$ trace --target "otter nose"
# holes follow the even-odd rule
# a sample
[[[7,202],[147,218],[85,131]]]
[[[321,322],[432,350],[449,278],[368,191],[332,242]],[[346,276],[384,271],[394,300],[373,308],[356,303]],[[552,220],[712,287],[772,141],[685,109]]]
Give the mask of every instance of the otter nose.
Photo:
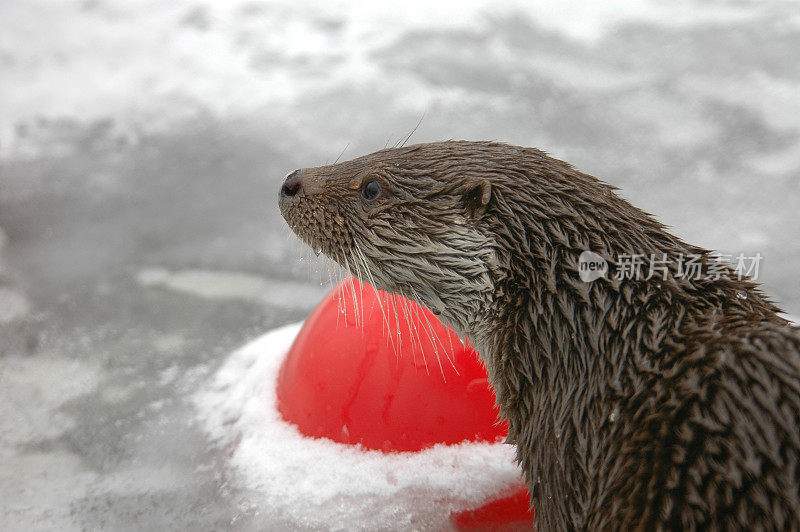
[[[301,170],[296,170],[288,175],[287,176],[281,188],[280,193],[281,197],[293,197],[297,195],[302,188]]]

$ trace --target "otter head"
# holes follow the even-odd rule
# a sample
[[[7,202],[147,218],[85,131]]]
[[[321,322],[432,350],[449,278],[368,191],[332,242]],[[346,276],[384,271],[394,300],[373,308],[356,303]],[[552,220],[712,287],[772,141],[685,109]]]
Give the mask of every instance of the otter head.
[[[468,334],[479,317],[493,288],[492,270],[495,259],[493,238],[486,225],[487,208],[492,200],[492,183],[484,168],[473,163],[478,149],[470,143],[443,142],[383,150],[357,159],[327,166],[297,170],[288,175],[280,190],[280,210],[292,230],[315,251],[324,253],[360,279],[380,289],[412,299],[427,307],[461,334]]]

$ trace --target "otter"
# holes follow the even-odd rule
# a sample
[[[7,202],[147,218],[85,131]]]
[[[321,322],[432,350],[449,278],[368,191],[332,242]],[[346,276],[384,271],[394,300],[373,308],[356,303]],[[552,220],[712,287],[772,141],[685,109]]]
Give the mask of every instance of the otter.
[[[292,230],[316,251],[325,253],[361,280],[424,305],[475,346],[486,368],[530,492],[538,530],[591,529],[800,529],[800,331],[790,325],[753,281],[723,264],[708,250],[683,242],[650,215],[618,196],[615,188],[537,149],[487,142],[449,141],[386,149],[347,162],[298,170],[288,175],[279,192],[280,211]],[[610,269],[623,265],[625,255],[658,256],[662,266],[658,275],[623,276],[606,274],[585,282],[579,274],[581,255],[588,251],[605,260]],[[702,276],[684,275],[684,256],[700,257]]]

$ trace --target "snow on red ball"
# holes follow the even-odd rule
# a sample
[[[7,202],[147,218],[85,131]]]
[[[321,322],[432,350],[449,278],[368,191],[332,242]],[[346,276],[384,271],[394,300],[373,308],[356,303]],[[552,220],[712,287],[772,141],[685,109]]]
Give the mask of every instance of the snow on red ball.
[[[284,419],[297,425],[302,434],[381,451],[419,451],[437,444],[501,441],[507,435],[507,423],[498,423],[494,394],[488,383],[486,371],[476,353],[469,345],[465,345],[429,311],[402,297],[389,295],[349,277],[327,295],[305,322],[281,366],[277,386],[278,408]],[[528,529],[534,516],[528,505],[528,490],[519,486],[477,508],[450,515],[451,523],[459,530],[490,529]]]
[[[417,451],[440,443],[453,444],[465,441],[500,441],[507,435],[507,424],[498,422],[494,395],[488,383],[485,370],[474,350],[464,344],[429,311],[403,298],[381,292],[354,279],[347,279],[326,296],[303,325],[281,368],[277,385],[278,408],[285,419],[297,425],[303,434],[384,451]]]

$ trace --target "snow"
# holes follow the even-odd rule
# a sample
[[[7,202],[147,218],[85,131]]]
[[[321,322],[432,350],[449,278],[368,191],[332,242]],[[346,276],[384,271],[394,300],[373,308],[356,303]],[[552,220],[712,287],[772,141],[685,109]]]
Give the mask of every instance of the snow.
[[[487,499],[520,482],[520,473],[513,460],[513,447],[500,443],[464,443],[453,446],[442,445],[416,453],[381,453],[329,441],[304,437],[294,426],[282,419],[276,408],[275,385],[280,362],[301,326],[294,324],[267,333],[233,353],[215,375],[212,386],[195,397],[199,421],[219,447],[230,450],[228,465],[235,483],[249,494],[249,504],[264,525],[275,526],[277,522],[294,529],[375,530],[440,529],[447,526],[450,512],[479,507]]]

